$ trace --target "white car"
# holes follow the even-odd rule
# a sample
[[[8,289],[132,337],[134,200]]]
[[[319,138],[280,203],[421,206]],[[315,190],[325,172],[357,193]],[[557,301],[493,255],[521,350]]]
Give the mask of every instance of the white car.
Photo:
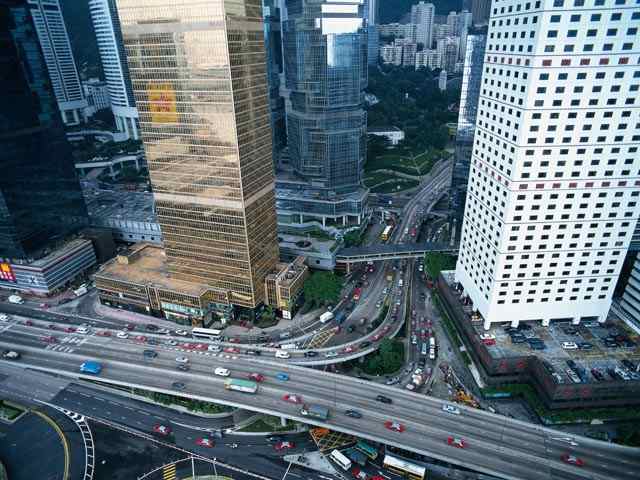
[[[222,367],[217,367],[214,371],[215,375],[226,377],[230,376],[230,370]]]
[[[458,415],[461,413],[459,409],[453,405],[445,404],[444,406],[443,404],[442,410],[445,412],[454,414]]]
[[[332,351],[325,353],[325,358],[333,358],[338,356],[339,355],[338,352]]]
[[[175,334],[181,336],[187,336],[188,334],[189,333],[185,330],[182,330],[180,329],[175,331]]]
[[[76,333],[81,334],[86,334],[90,333],[90,329],[86,327],[82,326],[76,330]]]
[[[487,333],[483,333],[485,334],[481,334],[480,337],[481,340],[495,340],[495,335]]]
[[[216,353],[221,351],[221,346],[219,345],[209,345],[207,348],[208,351]]]
[[[119,331],[116,335],[117,338],[123,339],[127,339],[129,335],[128,334],[127,332],[123,331]]]
[[[185,364],[189,363],[189,358],[184,356],[179,356],[175,358],[176,363]]]
[[[569,350],[573,350],[578,349],[578,345],[574,342],[562,342],[561,346],[562,346],[563,349]]]
[[[9,320],[9,316],[5,314],[0,314],[0,322],[7,322]]]

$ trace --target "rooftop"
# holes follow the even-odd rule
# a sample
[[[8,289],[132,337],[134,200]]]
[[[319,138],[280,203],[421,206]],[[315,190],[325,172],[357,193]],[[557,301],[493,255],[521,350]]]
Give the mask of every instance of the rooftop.
[[[157,223],[157,217],[154,211],[154,199],[152,193],[148,193],[127,191],[105,190],[94,188],[85,188],[83,191],[89,215],[93,219],[100,219],[110,217],[134,221],[153,223]]]
[[[91,241],[83,238],[72,238],[60,241],[56,243],[51,243],[45,248],[38,253],[38,258],[31,257],[25,260],[19,259],[12,259],[12,263],[19,265],[23,265],[36,268],[42,268],[47,266],[72,253],[76,249],[85,247],[87,243],[91,244]]]
[[[159,288],[194,296],[201,296],[207,288],[204,286],[172,278],[167,269],[166,256],[163,248],[152,244],[143,243],[135,245],[127,254],[119,256],[103,265],[97,275],[103,278],[142,285],[152,285]]]

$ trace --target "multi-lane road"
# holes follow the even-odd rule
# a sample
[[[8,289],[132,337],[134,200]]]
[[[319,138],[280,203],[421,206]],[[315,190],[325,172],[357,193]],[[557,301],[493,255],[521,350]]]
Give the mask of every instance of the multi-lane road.
[[[460,407],[460,415],[443,412],[441,400],[362,380],[256,358],[226,355],[190,354],[190,372],[177,372],[175,358],[180,353],[167,346],[154,346],[159,357],[145,361],[142,351],[149,346],[119,342],[112,338],[68,334],[69,338],[81,338],[74,345],[72,353],[46,349],[38,335],[21,325],[16,325],[0,334],[0,348],[17,348],[24,356],[15,364],[74,377],[80,376],[78,368],[83,359],[99,360],[104,366],[100,379],[108,383],[143,387],[159,391],[177,393],[172,385],[176,380],[185,384],[181,395],[211,401],[316,424],[434,457],[452,463],[509,479],[636,479],[640,466],[640,459],[636,450],[574,436],[570,443],[556,431],[482,411]],[[267,377],[256,395],[223,390],[223,377],[216,377],[212,371],[219,366],[230,369],[232,376],[243,378],[254,372],[263,374]],[[327,423],[311,420],[299,414],[299,406],[286,402],[281,398],[286,394],[298,394],[306,402],[322,404],[332,409]],[[585,466],[579,467],[561,462],[562,454],[574,454],[585,461]],[[400,434],[386,429],[383,423],[388,420],[396,420],[405,425],[406,431]],[[462,438],[468,446],[464,450],[447,445],[448,436]],[[346,417],[344,411],[355,408],[364,416],[360,419]],[[378,403],[375,399],[381,393],[392,400],[392,404]],[[289,381],[278,381],[275,375],[282,371],[289,375]]]

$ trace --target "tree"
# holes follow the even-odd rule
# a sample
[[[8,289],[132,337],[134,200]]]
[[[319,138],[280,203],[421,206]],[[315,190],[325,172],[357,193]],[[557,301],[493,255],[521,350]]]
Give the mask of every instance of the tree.
[[[309,304],[318,307],[325,305],[334,305],[339,301],[342,285],[341,280],[332,272],[314,272],[306,281],[304,285],[304,291],[305,301]]]

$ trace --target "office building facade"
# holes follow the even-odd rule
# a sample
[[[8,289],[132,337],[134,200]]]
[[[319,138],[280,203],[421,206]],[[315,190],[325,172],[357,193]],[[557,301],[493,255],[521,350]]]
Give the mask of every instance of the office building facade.
[[[487,25],[490,16],[492,0],[471,0],[472,21],[475,26]]]
[[[455,145],[455,162],[452,171],[452,179],[451,196],[452,206],[458,221],[462,222],[466,195],[466,190],[469,179],[469,172],[472,154],[474,136],[482,76],[486,41],[486,35],[480,34],[467,36],[467,43],[462,74],[461,91]]]
[[[126,61],[121,29],[115,0],[89,0],[89,8],[105,78],[108,88],[112,110],[118,131],[126,133],[129,138],[139,140],[138,116],[130,80],[128,66]]]
[[[246,0],[230,5],[222,0],[203,3],[196,0],[116,0],[124,43],[156,205],[156,210],[163,237],[168,277],[175,282],[175,305],[179,304],[181,287],[187,289],[191,299],[197,298],[199,310],[228,305],[252,309],[264,302],[264,279],[278,262],[273,168],[263,26],[260,0]],[[165,299],[163,310],[171,307],[169,299]]]
[[[411,9],[411,24],[415,25],[415,43],[422,44],[424,49],[428,49],[432,47],[433,26],[434,24],[435,8],[433,4],[422,1],[413,5]]]
[[[6,261],[38,258],[53,242],[61,240],[88,224],[87,212],[57,104],[40,46],[30,9],[21,1],[3,0],[0,4],[3,21],[0,46],[0,62],[4,73],[0,79],[0,88],[3,93],[3,100],[0,105],[0,163],[2,170],[0,177],[0,257]]]
[[[27,0],[41,47],[51,83],[64,124],[70,126],[79,124],[85,120],[84,111],[88,104],[84,96],[67,32],[59,0]]]
[[[286,103],[287,115],[287,137],[291,171],[278,177],[278,211],[294,219],[299,214],[327,222],[356,223],[361,222],[366,191],[361,187],[362,168],[366,154],[366,113],[364,109],[364,89],[367,84],[367,36],[365,3],[361,0],[325,0],[320,2],[308,0],[296,1],[285,1],[287,9],[283,23],[283,46],[286,86],[289,93]]]
[[[637,121],[640,45],[637,41],[640,15],[635,5],[603,0],[578,7],[561,0],[547,0],[523,5],[515,1],[494,2],[487,41],[459,259],[455,275],[484,321],[485,328],[496,322],[538,320],[547,326],[551,320],[606,320],[616,282],[638,218],[640,132]]]

